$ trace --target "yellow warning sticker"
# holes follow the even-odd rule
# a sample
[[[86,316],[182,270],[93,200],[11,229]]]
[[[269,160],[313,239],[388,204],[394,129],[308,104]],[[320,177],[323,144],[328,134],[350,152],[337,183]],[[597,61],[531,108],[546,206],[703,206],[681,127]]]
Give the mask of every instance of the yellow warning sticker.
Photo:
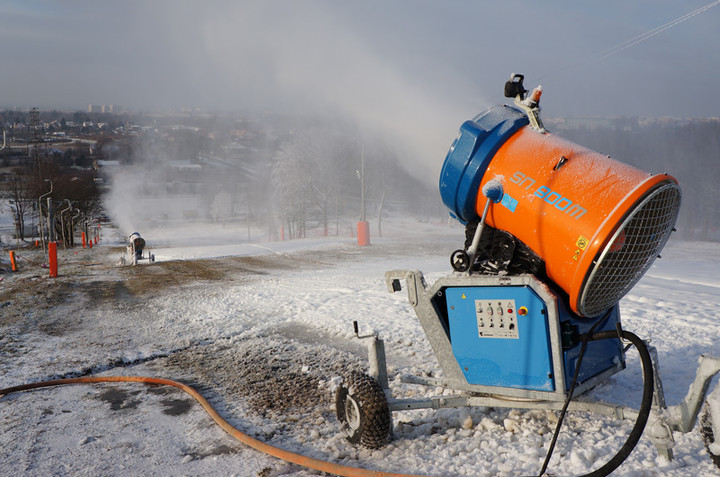
[[[466,295],[464,293],[461,295],[461,299],[466,299]]]
[[[581,236],[576,240],[576,245],[579,249],[584,250],[585,250],[589,242],[589,240],[583,236]]]

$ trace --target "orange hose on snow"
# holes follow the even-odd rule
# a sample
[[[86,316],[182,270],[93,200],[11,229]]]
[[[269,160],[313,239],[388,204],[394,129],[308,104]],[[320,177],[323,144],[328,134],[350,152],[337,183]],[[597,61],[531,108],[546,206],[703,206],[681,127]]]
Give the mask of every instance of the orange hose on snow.
[[[180,382],[163,378],[136,376],[108,376],[104,377],[83,377],[54,380],[21,385],[0,389],[0,397],[7,394],[54,386],[70,384],[82,384],[112,382],[136,382],[148,384],[156,384],[172,386],[182,390],[194,398],[223,430],[241,442],[264,453],[301,466],[341,476],[352,477],[420,477],[407,474],[390,473],[381,471],[376,471],[352,467],[320,460],[285,450],[268,444],[249,436],[234,427],[219,415],[206,399],[193,388]]]

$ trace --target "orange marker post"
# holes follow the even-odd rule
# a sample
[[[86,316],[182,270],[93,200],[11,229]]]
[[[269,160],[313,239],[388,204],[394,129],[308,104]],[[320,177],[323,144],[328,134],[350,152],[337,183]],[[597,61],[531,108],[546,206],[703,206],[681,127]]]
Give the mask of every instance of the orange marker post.
[[[58,275],[57,247],[57,242],[50,242],[48,245],[49,274],[50,277],[57,277]]]
[[[81,236],[82,238],[82,248],[86,248],[86,236],[85,232],[82,232]]]
[[[370,239],[369,222],[365,221],[361,221],[357,223],[357,237],[359,246],[366,246],[370,245]]]
[[[11,250],[9,253],[11,263],[11,267],[12,271],[17,271],[17,266],[15,258],[15,252]]]

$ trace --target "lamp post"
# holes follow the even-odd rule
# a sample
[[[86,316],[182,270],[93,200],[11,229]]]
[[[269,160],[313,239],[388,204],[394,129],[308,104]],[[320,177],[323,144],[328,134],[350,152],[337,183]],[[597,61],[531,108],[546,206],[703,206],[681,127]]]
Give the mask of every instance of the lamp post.
[[[70,235],[71,239],[70,241],[72,246],[74,247],[74,229],[76,221],[80,216],[81,212],[80,209],[75,209],[75,214],[71,217],[70,226]]]
[[[60,212],[61,223],[62,231],[62,236],[63,246],[66,250],[68,240],[67,240],[65,228],[65,223],[64,214],[67,212],[72,210],[72,206],[70,201],[69,199],[65,199],[68,206]]]
[[[52,180],[48,179],[44,179],[43,183],[44,182],[50,182],[50,188],[49,192],[41,195],[38,200],[38,223],[41,241],[43,248],[43,253],[45,250],[45,243],[43,231],[43,227],[41,218],[42,214],[42,200],[43,198],[52,194],[53,190],[53,184]]]

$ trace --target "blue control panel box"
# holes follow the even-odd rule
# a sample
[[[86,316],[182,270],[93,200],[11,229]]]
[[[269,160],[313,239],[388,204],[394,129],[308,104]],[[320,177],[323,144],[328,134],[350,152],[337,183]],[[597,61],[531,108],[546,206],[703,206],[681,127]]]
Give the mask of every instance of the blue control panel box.
[[[471,287],[449,287],[445,289],[450,337],[453,353],[468,383],[472,384],[542,391],[556,391],[556,373],[563,372],[566,391],[571,383],[580,346],[577,342],[558,351],[562,354],[563,370],[553,370],[552,347],[554,342],[559,348],[563,345],[560,335],[552,340],[550,334],[548,306],[557,307],[559,319],[579,333],[587,332],[594,322],[587,319],[580,319],[568,311],[556,300],[548,304],[528,286],[475,286]],[[619,368],[624,362],[620,340],[603,340],[590,343],[583,359],[579,383],[610,368]],[[616,307],[608,311],[607,322],[596,331],[613,329],[620,318]]]

